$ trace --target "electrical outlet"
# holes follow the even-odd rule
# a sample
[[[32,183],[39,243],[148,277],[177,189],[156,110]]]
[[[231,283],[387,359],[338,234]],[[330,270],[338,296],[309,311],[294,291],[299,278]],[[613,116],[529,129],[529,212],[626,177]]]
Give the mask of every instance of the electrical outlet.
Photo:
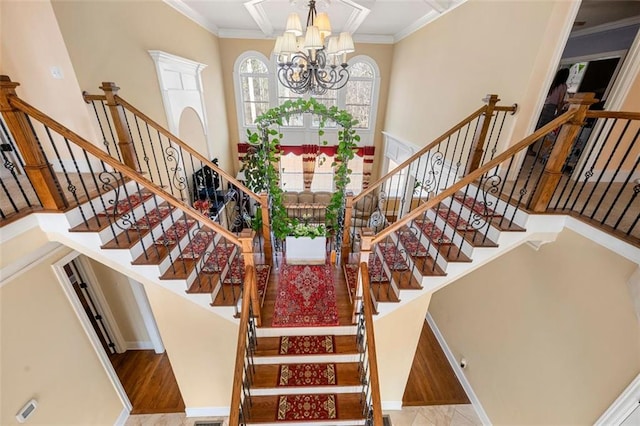
[[[50,69],[51,75],[52,75],[54,79],[63,79],[63,74],[61,69],[57,66],[52,66]]]

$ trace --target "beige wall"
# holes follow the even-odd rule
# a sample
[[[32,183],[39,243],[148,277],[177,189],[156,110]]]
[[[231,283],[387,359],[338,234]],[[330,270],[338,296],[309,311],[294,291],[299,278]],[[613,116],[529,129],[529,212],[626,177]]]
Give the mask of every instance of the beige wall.
[[[222,317],[156,285],[144,285],[184,401],[187,408],[214,407],[229,407],[232,387],[236,345],[238,333],[238,326]]]
[[[48,1],[25,2],[21,1],[1,1],[0,6],[1,13],[0,22],[0,74],[8,75],[12,80],[21,84],[16,90],[21,98],[87,139],[96,141],[87,108],[81,97],[81,90],[59,29],[52,6]],[[55,66],[61,69],[64,79],[53,79],[50,68]]]
[[[0,414],[0,425],[18,424],[14,415],[32,398],[36,398],[39,406],[28,422],[33,425],[99,425],[114,424],[123,407],[99,360],[50,265],[67,254],[67,249],[42,258],[38,264],[5,282],[0,289],[0,388],[1,397]],[[22,237],[3,243],[3,252],[26,245]],[[39,246],[35,244],[30,247],[34,250]]]
[[[234,39],[220,39],[220,47],[227,111],[229,134],[229,138],[233,146],[234,155],[237,160],[237,144],[246,142],[238,132],[238,121],[235,98],[235,92],[233,76],[235,61],[241,54],[247,51],[258,51],[269,59],[274,45],[274,40]],[[375,147],[381,147],[383,124],[385,120],[393,51],[393,45],[381,44],[357,44],[355,55],[366,55],[372,58],[378,65],[381,77],[380,84],[380,92],[374,141]],[[379,157],[377,155],[374,164],[374,171],[377,170]]]
[[[150,338],[132,290],[129,278],[122,274],[88,257],[90,265],[94,272],[106,301],[125,342],[150,344]]]
[[[546,244],[537,252],[525,245],[484,266],[434,294],[429,310],[457,359],[464,356],[468,361],[466,375],[493,424],[592,424],[617,397],[640,371],[640,327],[636,318],[626,283],[637,265],[571,231],[564,230],[555,243]]]
[[[208,65],[202,73],[206,110],[208,122],[210,150],[220,159],[220,165],[225,169],[230,166],[230,158],[224,93],[222,83],[218,42],[218,38],[159,0],[139,2],[99,1],[62,1],[54,0],[53,7],[81,88],[92,93],[99,93],[98,88],[103,81],[115,81],[121,89],[120,95],[153,119],[166,126],[167,122],[154,63],[147,50],[160,50]]]
[[[385,128],[390,133],[420,146],[425,145],[480,106],[487,93],[497,93],[505,106],[518,103],[519,111],[515,118],[512,143],[524,137],[532,124],[533,109],[540,98],[555,46],[562,42],[560,35],[573,2],[531,1],[491,1],[471,0],[399,42],[395,45]],[[508,135],[510,130],[506,124],[502,135]]]

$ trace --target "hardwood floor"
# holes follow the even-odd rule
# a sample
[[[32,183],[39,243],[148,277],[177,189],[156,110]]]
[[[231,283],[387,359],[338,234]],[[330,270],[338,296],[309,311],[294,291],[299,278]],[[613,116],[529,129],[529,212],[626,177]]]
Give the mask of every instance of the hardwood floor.
[[[465,392],[454,373],[445,355],[428,323],[425,320],[403,398],[403,406],[443,405],[456,404],[469,404],[470,402]]]
[[[176,413],[185,411],[185,406],[166,352],[162,354],[157,354],[151,350],[131,350],[121,354],[114,354],[110,356],[111,361],[133,407],[131,414]]]

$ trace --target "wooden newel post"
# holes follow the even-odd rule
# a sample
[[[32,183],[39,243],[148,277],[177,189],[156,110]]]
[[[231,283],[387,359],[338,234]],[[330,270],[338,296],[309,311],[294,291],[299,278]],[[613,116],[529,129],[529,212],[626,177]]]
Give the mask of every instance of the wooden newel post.
[[[468,174],[479,167],[484,153],[484,148],[495,106],[500,100],[496,94],[489,94],[482,100],[487,104],[484,113],[479,118],[479,123],[480,131],[475,136],[470,149],[470,159],[467,165],[466,174]]]
[[[101,88],[105,93],[106,99],[106,103],[109,108],[110,114],[116,131],[118,147],[123,163],[134,170],[139,171],[137,164],[134,145],[126,123],[125,113],[123,107],[118,103],[116,97],[119,89],[114,82],[103,82]]]
[[[268,201],[268,193],[260,193],[260,199],[261,199],[260,203],[262,222],[262,233],[263,237],[264,247],[263,246],[265,261],[270,265],[272,265],[272,249],[270,229],[270,221]]]
[[[572,119],[562,126],[551,152],[540,180],[537,186],[534,190],[531,201],[531,209],[535,212],[545,212],[551,199],[562,176],[562,168],[581,129],[584,124],[586,113],[591,105],[598,101],[595,97],[595,93],[578,93],[569,100],[570,106],[569,111],[578,110]]]
[[[250,266],[255,267],[253,248],[253,243],[256,232],[251,229],[247,228],[242,230],[238,238],[242,245],[242,253],[245,265],[245,267]],[[253,313],[256,318],[256,322],[258,326],[261,326],[261,315],[259,299],[257,291],[257,283],[255,280],[251,281],[245,279],[244,296],[242,297],[250,297],[251,299]],[[246,286],[247,282],[251,284],[250,286]]]
[[[351,234],[350,234],[353,209],[353,192],[347,192],[346,196],[345,205],[345,209],[343,229],[342,243],[341,254],[341,260],[342,264],[346,264],[350,253]]]
[[[13,137],[24,163],[24,170],[33,186],[40,201],[45,209],[58,211],[63,210],[68,206],[68,202],[58,188],[57,178],[44,153],[40,148],[35,134],[27,119],[26,114],[11,105],[10,101],[12,97],[18,98],[15,89],[20,83],[10,81],[9,76],[1,75],[0,80],[0,111],[7,125],[9,131]]]
[[[372,241],[375,236],[375,232],[369,228],[362,228],[360,231],[360,239],[361,243],[360,250],[360,259],[358,263],[368,263],[373,248],[372,245]],[[352,323],[356,325],[357,315],[359,311],[359,305],[363,300],[363,291],[361,275],[358,273],[358,280],[355,292],[352,315]]]

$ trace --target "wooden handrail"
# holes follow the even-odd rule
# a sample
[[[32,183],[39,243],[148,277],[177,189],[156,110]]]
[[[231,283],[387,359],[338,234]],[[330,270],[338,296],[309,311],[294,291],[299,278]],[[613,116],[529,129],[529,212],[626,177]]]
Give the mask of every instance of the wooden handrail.
[[[487,106],[484,105],[448,130],[442,135],[414,154],[408,159],[382,177],[376,180],[374,183],[370,184],[368,188],[353,198],[353,202],[354,204],[365,197],[368,194],[372,192],[397,171],[407,166],[424,154],[432,149],[432,148],[446,139],[452,134],[466,125],[485,111]]]
[[[379,378],[377,363],[377,359],[374,330],[373,325],[372,298],[371,300],[368,266],[366,262],[361,262],[360,269],[362,277],[363,293],[363,307],[365,319],[365,324],[369,365],[370,381],[370,385],[373,409],[373,426],[382,426],[383,424]]]
[[[510,106],[496,106],[494,107],[494,111],[501,112],[511,112],[514,114],[517,112],[518,106],[517,104],[514,104]]]
[[[73,131],[62,125],[37,109],[16,96],[9,96],[9,101],[12,106],[17,109],[34,118],[78,146],[85,151],[90,153],[98,159],[114,168],[128,178],[135,181],[153,193],[159,196],[173,206],[183,211],[184,213],[197,221],[203,222],[208,227],[214,230],[228,240],[236,245],[241,246],[239,239],[232,233],[226,229],[194,209],[186,205],[171,194],[165,191],[160,187],[142,177],[139,173],[110,156],[105,153],[97,147]]]
[[[178,144],[181,148],[195,157],[207,166],[212,169],[257,202],[261,202],[260,195],[256,194],[242,183],[205,157],[192,148],[186,143],[136,108],[121,97],[116,95],[115,98],[117,102],[152,126],[156,130],[169,139]]]
[[[485,173],[510,158],[518,152],[532,144],[556,128],[573,118],[577,110],[570,110],[548,123],[506,150],[492,160],[477,169],[449,187],[444,191],[431,198],[417,208],[413,210],[398,221],[383,230],[373,238],[372,244],[378,243],[391,234],[407,224],[421,215],[426,211],[453,195],[459,190],[470,184],[480,177]]]
[[[252,297],[246,297],[251,292],[245,292],[242,303],[240,323],[238,331],[238,337],[236,353],[236,360],[234,368],[234,376],[232,388],[232,393],[230,409],[229,426],[238,426],[239,422],[242,387],[243,383],[244,361],[246,350],[247,331],[249,323],[249,317],[251,301]],[[245,270],[245,289],[256,286],[256,274],[254,266],[248,265]]]
[[[89,103],[92,101],[106,101],[107,99],[105,95],[92,95],[85,91],[82,93],[85,103]]]
[[[640,120],[640,112],[616,111],[593,110],[589,110],[585,113],[587,118],[610,118],[619,119]]]

